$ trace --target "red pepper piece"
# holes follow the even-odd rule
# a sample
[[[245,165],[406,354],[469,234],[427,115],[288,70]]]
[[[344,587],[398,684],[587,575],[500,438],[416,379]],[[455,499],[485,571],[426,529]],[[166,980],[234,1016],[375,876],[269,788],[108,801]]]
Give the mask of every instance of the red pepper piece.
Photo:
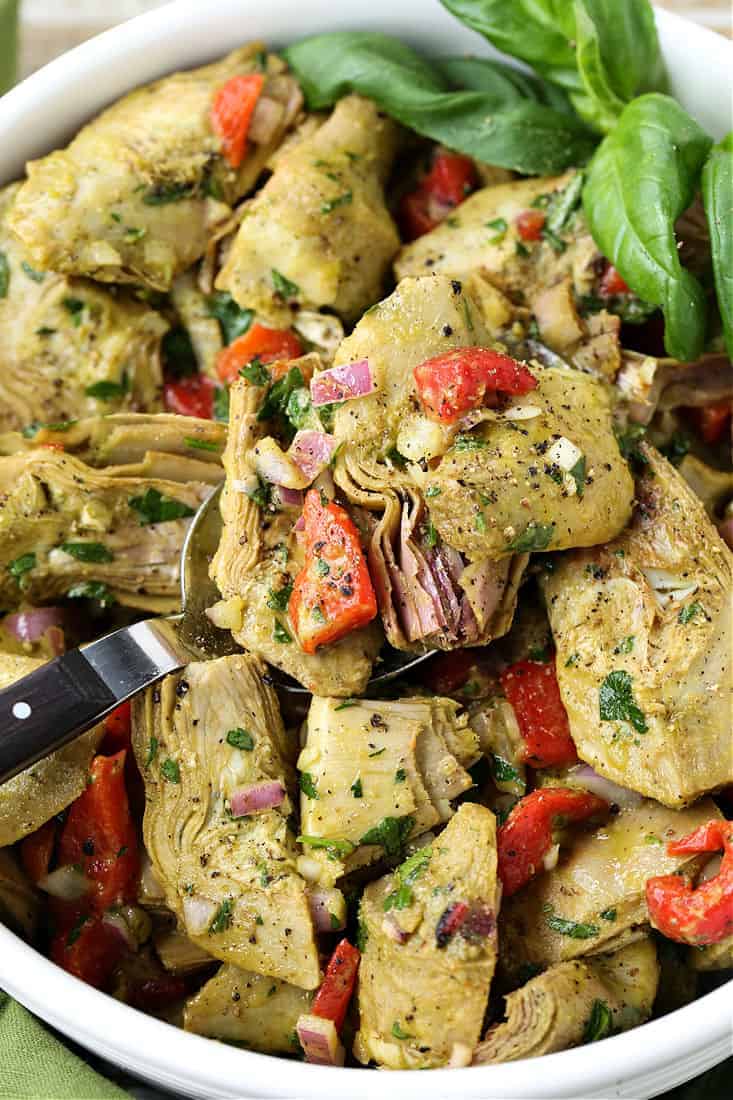
[[[65,923],[53,937],[50,950],[52,960],[73,975],[95,988],[104,988],[125,952],[124,941],[117,931],[105,924],[99,916],[85,916]]]
[[[601,278],[599,289],[601,297],[611,297],[630,293],[630,288],[624,279],[613,265],[608,264]]]
[[[468,411],[481,406],[495,406],[498,393],[510,395],[522,395],[538,387],[537,380],[523,363],[493,350],[479,347],[465,347],[429,359],[413,368],[418,394],[428,416],[443,423],[453,423]]]
[[[297,336],[289,329],[273,329],[255,322],[248,331],[219,353],[216,367],[219,378],[224,382],[231,383],[237,378],[241,369],[256,358],[264,365],[281,360],[287,361],[302,355],[303,347]]]
[[[164,385],[164,403],[167,411],[186,416],[191,416],[207,419],[213,419],[213,406],[214,394],[217,387],[215,382],[206,375],[199,374],[173,381],[166,381]]]
[[[20,856],[22,865],[26,873],[32,882],[36,883],[48,873],[56,841],[57,821],[53,818],[22,840],[20,844]]]
[[[477,187],[477,176],[475,166],[471,158],[459,154],[438,153],[431,168],[414,191],[404,195],[400,203],[400,222],[404,238],[412,241],[435,228]]]
[[[318,646],[335,641],[372,620],[377,614],[376,598],[357,530],[346,511],[334,502],[323,502],[318,491],[311,488],[306,495],[303,513],[304,527],[305,563],[295,579],[289,602],[289,613],[302,649],[307,653],[315,653]]]
[[[233,169],[240,168],[246,153],[246,141],[253,113],[264,84],[264,76],[261,72],[231,77],[216,93],[211,110],[211,121],[214,132],[221,139],[223,155]]]
[[[688,878],[674,874],[650,878],[646,885],[646,897],[651,923],[666,937],[674,941],[698,946],[717,943],[733,933],[733,822],[717,819],[709,822],[681,839],[669,843],[667,849],[670,856],[723,851],[723,857],[718,874],[694,887]]]
[[[578,789],[546,787],[535,790],[515,804],[506,820],[497,831],[498,869],[505,897],[513,895],[543,868],[543,860],[553,846],[553,829],[565,824],[586,821],[590,818],[602,815],[608,810],[608,803],[594,795]]]
[[[464,901],[458,901],[446,908],[438,921],[436,928],[436,943],[438,948],[445,948],[449,941],[460,929],[469,914],[469,905]]]
[[[518,234],[523,241],[536,241],[541,239],[546,219],[545,215],[541,210],[529,209],[521,212],[516,218],[515,223]]]
[[[721,441],[729,424],[733,407],[731,400],[723,400],[700,407],[687,409],[687,415],[697,431],[705,442],[712,445]]]
[[[577,761],[577,753],[570,732],[568,718],[560,693],[554,662],[541,663],[528,660],[523,660],[507,668],[501,676],[502,687],[515,713],[519,727],[525,742],[524,761],[537,768],[570,765]]]
[[[311,1010],[312,1014],[332,1021],[337,1031],[342,1028],[355,985],[360,959],[360,951],[344,938],[336,947],[329,961],[323,981],[316,994]]]

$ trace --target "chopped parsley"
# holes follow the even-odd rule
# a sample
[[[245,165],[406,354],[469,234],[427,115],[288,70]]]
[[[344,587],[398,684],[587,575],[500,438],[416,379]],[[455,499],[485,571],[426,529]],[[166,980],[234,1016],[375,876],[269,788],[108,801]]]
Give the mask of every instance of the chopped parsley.
[[[576,492],[579,499],[583,499],[586,477],[586,459],[585,455],[581,455],[577,461],[569,471],[569,476],[574,480],[576,487]]]
[[[164,778],[169,782],[176,784],[180,784],[180,768],[178,762],[170,758],[168,758],[161,763],[160,771]]]
[[[60,549],[78,561],[85,563],[104,563],[113,561],[113,555],[102,543],[94,542],[66,542],[61,544]]]
[[[640,474],[648,464],[646,456],[640,448],[646,434],[646,428],[640,425],[631,425],[623,429],[615,428],[614,430],[621,455],[628,463],[633,473]]]
[[[386,912],[392,909],[401,910],[409,907],[412,903],[414,899],[413,893],[409,886],[399,884],[397,888],[385,897],[383,904],[383,910]]]
[[[17,581],[26,573],[34,569],[37,564],[37,560],[35,552],[28,552],[11,561],[7,566],[8,571]]]
[[[515,250],[516,254],[522,257],[528,257],[532,254],[530,248],[518,239],[515,243]]]
[[[327,432],[332,433],[334,429],[334,415],[336,410],[342,406],[345,402],[333,402],[318,407],[317,413],[323,427]]]
[[[218,934],[228,929],[232,923],[233,915],[232,911],[233,907],[233,902],[231,898],[227,898],[220,905],[209,926],[209,934]]]
[[[230,398],[228,386],[223,385],[215,388],[213,395],[213,411],[215,420],[221,422],[228,423],[230,407]]]
[[[26,261],[22,261],[21,266],[24,273],[34,282],[38,284],[42,283],[45,279],[45,272],[41,272],[34,269]]]
[[[315,800],[319,799],[319,795],[316,786],[316,782],[311,774],[307,772],[301,772],[299,778],[299,783],[300,789],[306,797]]]
[[[102,607],[108,607],[113,605],[117,602],[116,598],[109,590],[106,584],[96,581],[86,581],[74,585],[67,593],[67,598],[84,598],[96,600],[100,603]]]
[[[146,525],[171,521],[195,515],[195,510],[184,503],[163,495],[159,490],[149,487],[142,496],[132,497],[128,499],[129,506],[138,513],[140,525]]]
[[[303,844],[315,849],[322,849],[326,851],[330,859],[342,859],[347,857],[354,851],[355,845],[348,840],[305,835],[301,835],[297,837],[299,843]]]
[[[522,533],[507,544],[506,549],[518,553],[532,552],[545,550],[551,543],[554,533],[554,523],[546,524],[531,521]]]
[[[394,779],[395,783],[402,783],[406,781],[407,775],[405,768],[398,768],[395,773]]]
[[[502,756],[492,753],[491,758],[492,771],[496,781],[500,783],[517,783],[524,786],[521,776],[517,768]]]
[[[568,668],[573,666],[577,664],[577,663],[580,658],[580,656],[577,652],[570,655],[566,661],[564,667]]]
[[[70,315],[74,327],[79,327],[81,323],[83,314],[86,304],[82,299],[70,296],[62,299],[62,303],[64,307]]]
[[[485,516],[483,512],[478,512],[475,517],[475,529],[480,533],[486,533],[487,529],[487,522]]]
[[[342,206],[351,204],[353,199],[352,192],[349,190],[333,199],[324,201],[321,205],[321,214],[329,214],[334,210]],[[274,271],[273,273],[273,282],[274,280]],[[295,293],[298,293],[297,287]],[[292,287],[294,284],[290,284]]]
[[[352,794],[354,798],[363,798],[363,788],[361,778],[357,778],[351,786],[350,789]]]
[[[489,239],[489,244],[498,244],[502,242],[509,228],[506,219],[499,217],[486,223],[487,228],[493,229],[496,235]]]
[[[286,375],[276,381],[269,389],[257,414],[257,421],[270,419],[278,415],[286,416],[288,404],[293,391],[305,387],[305,383],[299,367],[292,367]]]
[[[399,910],[409,907],[414,899],[411,887],[422,874],[427,867],[432,857],[432,849],[429,845],[419,849],[406,859],[402,865],[396,869],[395,874],[398,883],[397,888],[384,898],[383,907],[384,911],[388,911],[393,908]]]
[[[298,430],[304,427],[308,419],[312,406],[309,389],[303,387],[299,387],[291,391],[284,411],[286,417],[294,428]]]
[[[277,620],[276,619],[273,628],[273,640],[281,644],[287,644],[292,643],[293,639],[286,627]]]
[[[269,385],[270,381],[270,373],[260,359],[259,356],[255,356],[251,361],[240,369],[239,374],[253,385],[263,387]]]
[[[615,921],[617,917],[617,912],[616,908],[609,908],[600,912],[601,919],[611,922]]]
[[[632,652],[634,648],[635,636],[631,635],[624,638],[614,647],[613,652],[615,654],[628,654]]]
[[[392,446],[386,453],[385,457],[396,467],[399,469],[404,469],[407,465],[407,461],[403,455],[399,451],[396,446]]]
[[[148,750],[145,762],[146,767],[150,766],[156,758],[158,750],[159,744],[158,740],[155,736],[151,736],[149,741]]]
[[[243,728],[238,727],[228,731],[225,738],[227,743],[234,748],[241,750],[253,751],[255,742],[251,733]]]
[[[628,721],[638,733],[646,733],[648,728],[644,714],[634,700],[632,678],[626,670],[614,670],[607,675],[599,689],[599,714],[602,721]]]
[[[550,911],[545,914],[545,920],[548,927],[552,930],[573,939],[577,939],[581,940],[593,938],[599,934],[599,928],[596,924],[578,922],[564,918]]]
[[[603,1000],[595,999],[592,1006],[591,1014],[584,1028],[583,1041],[589,1043],[597,1041],[610,1035],[612,1028],[612,1015],[608,1004]]]
[[[292,582],[288,582],[278,590],[269,589],[266,603],[269,608],[276,611],[286,612],[293,588]]]
[[[10,268],[7,256],[4,252],[0,251],[0,299],[6,298],[8,294],[10,279]]]
[[[425,531],[425,543],[427,547],[432,548],[436,546],[438,541],[438,533],[431,519],[428,522]]]
[[[166,373],[173,375],[177,378],[189,377],[198,374],[198,364],[190,336],[186,328],[180,325],[174,327],[167,332],[163,338],[161,346]]]
[[[486,448],[487,444],[486,441],[479,437],[465,433],[458,433],[453,444],[453,449],[458,452],[468,452],[475,451]]]
[[[271,276],[274,289],[279,296],[286,300],[299,297],[300,292],[300,287],[295,283],[290,280],[277,270],[273,268],[271,271]]]
[[[406,1040],[412,1037],[411,1035],[403,1031],[399,1023],[399,1021],[395,1020],[392,1025],[391,1032],[392,1036],[399,1040]]]
[[[126,374],[123,373],[119,382],[107,380],[101,380],[86,387],[84,393],[88,396],[105,402],[117,399],[122,397],[129,392],[129,382]]]
[[[216,292],[209,295],[206,299],[206,308],[209,316],[216,318],[219,323],[224,343],[228,345],[249,330],[254,318],[254,312],[249,309],[241,309],[228,292]]]
[[[75,944],[79,938],[82,930],[84,926],[90,918],[88,915],[81,914],[77,919],[68,934],[65,943],[66,948],[69,948]]]
[[[144,191],[143,200],[144,205],[155,206],[165,205],[193,197],[197,186],[193,183],[166,183],[162,182]]]
[[[436,497],[440,495],[442,491],[439,486],[431,485],[426,490],[425,495],[428,499]]]
[[[379,824],[366,832],[360,839],[360,844],[372,844],[381,846],[384,850],[386,855],[393,856],[399,854],[407,839],[414,825],[414,818],[410,816],[395,818],[387,816]]]
[[[546,215],[545,228],[554,234],[559,233],[566,228],[573,214],[580,206],[584,178],[582,173],[578,172],[563,190],[555,192],[548,196],[545,206]]]
[[[697,616],[701,614],[704,616],[704,609],[701,603],[696,601],[682,608],[681,608],[678,614],[678,622],[681,624],[687,624]]]

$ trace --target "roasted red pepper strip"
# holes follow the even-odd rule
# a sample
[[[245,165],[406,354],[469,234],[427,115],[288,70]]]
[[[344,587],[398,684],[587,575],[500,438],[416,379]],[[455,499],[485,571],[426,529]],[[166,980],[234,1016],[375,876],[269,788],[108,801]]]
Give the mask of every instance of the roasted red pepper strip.
[[[609,297],[630,293],[630,288],[624,279],[613,265],[608,264],[601,278],[599,289],[601,297]]]
[[[699,434],[706,443],[713,444],[720,442],[724,435],[729,423],[733,409],[733,405],[730,400],[723,400],[700,407],[687,409],[687,414]]]
[[[57,829],[57,821],[53,818],[22,840],[20,846],[21,863],[26,873],[32,882],[36,883],[48,873],[55,845]]]
[[[465,347],[429,359],[413,368],[418,394],[428,416],[445,424],[453,423],[467,412],[480,406],[492,406],[496,404],[498,394],[521,395],[537,388],[538,382],[525,365],[493,350],[479,347]]]
[[[214,394],[217,388],[215,381],[205,375],[198,374],[175,381],[166,381],[164,385],[164,403],[167,410],[182,416],[191,416],[207,419],[213,419],[213,406]]]
[[[100,988],[105,986],[125,952],[125,944],[119,933],[113,928],[105,924],[99,916],[91,915],[75,917],[71,915],[68,920],[60,922],[61,926],[52,939],[50,951],[51,957],[55,963],[93,987]]]
[[[400,205],[400,221],[404,238],[413,240],[432,230],[449,215],[450,211],[460,204],[476,188],[477,178],[475,166],[471,158],[459,154],[439,153],[435,158],[431,169],[415,190],[403,196]]]
[[[336,503],[322,500],[319,492],[311,488],[306,495],[303,513],[304,525],[305,563],[295,579],[289,602],[289,613],[302,649],[307,653],[315,653],[318,646],[335,641],[372,620],[377,614],[376,598],[357,531],[346,511]]]
[[[608,809],[608,804],[593,794],[573,788],[549,787],[535,790],[515,804],[506,820],[497,831],[498,871],[505,897],[513,895],[543,868],[543,860],[553,846],[553,830],[569,823],[581,822],[604,814]]]
[[[733,933],[733,822],[717,819],[709,822],[681,839],[668,844],[667,851],[671,856],[723,851],[723,858],[717,875],[701,883],[695,888],[687,878],[673,874],[648,879],[646,886],[646,897],[651,923],[668,939],[697,946],[717,943]]]
[[[59,839],[59,864],[64,865],[80,865],[93,885],[88,898],[90,908],[100,914],[110,907],[136,900],[139,860],[136,828],[131,817],[125,783],[125,750],[112,756],[97,755],[92,761],[89,785],[71,807]]]
[[[342,1028],[355,985],[360,959],[360,951],[344,938],[336,947],[329,961],[323,981],[315,996],[311,1010],[312,1014],[332,1021],[337,1031]]]
[[[568,718],[560,693],[554,662],[545,663],[523,660],[511,666],[502,673],[501,681],[504,692],[513,709],[525,743],[524,761],[537,768],[570,765],[577,761],[577,752],[570,733]]]
[[[515,219],[515,223],[519,237],[524,241],[536,241],[541,239],[543,230],[545,225],[546,216],[542,211],[538,210],[528,209],[520,213]]]
[[[216,367],[219,378],[224,382],[232,382],[238,377],[240,369],[257,358],[263,365],[282,360],[286,361],[300,356],[303,352],[302,344],[296,335],[289,329],[273,329],[255,322],[249,330],[220,352],[217,361]]]
[[[240,167],[246,152],[246,141],[253,113],[264,83],[264,75],[261,73],[233,76],[216,92],[211,111],[212,128],[222,142],[222,154],[231,166],[236,169]]]

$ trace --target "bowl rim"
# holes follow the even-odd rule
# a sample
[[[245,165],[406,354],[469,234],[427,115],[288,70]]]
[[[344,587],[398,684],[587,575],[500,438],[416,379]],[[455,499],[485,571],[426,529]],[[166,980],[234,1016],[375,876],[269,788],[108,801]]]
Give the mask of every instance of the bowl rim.
[[[235,1081],[241,1081],[248,1094],[271,1098],[292,1095],[315,1097],[349,1095],[350,1100],[374,1096],[376,1078],[366,1067],[337,1070],[227,1046],[164,1023],[82,983],[0,925],[0,985],[38,1016],[87,1047],[119,1065],[122,1058],[134,1071],[180,1091],[182,1076],[197,1095],[237,1096]],[[594,1044],[511,1063],[461,1069],[411,1070],[393,1071],[386,1080],[397,1082],[403,1100],[438,1100],[448,1093],[466,1098],[492,1096],[521,1097],[539,1094],[529,1084],[542,1066],[542,1097],[614,1096],[631,1073],[640,1095],[651,1096],[700,1072],[733,1053],[733,979],[716,990],[663,1017]],[[129,63],[120,82],[126,90],[170,67],[152,72],[143,55],[150,40],[163,41],[172,19],[179,25],[202,14],[200,0],[179,0],[136,17],[76,47],[33,74],[0,99],[0,133],[24,151],[24,161],[35,140],[27,135],[28,121],[44,109],[53,96],[71,92],[65,111],[73,119],[72,134],[84,116],[84,89],[95,76],[124,56]],[[733,42],[670,12],[656,10],[659,28],[684,39],[692,52],[721,68],[731,64]],[[176,63],[184,68],[212,55],[193,41]],[[11,178],[16,170],[11,153],[0,158],[0,179]],[[287,11],[289,0],[269,0],[268,7]],[[223,0],[216,6],[234,11],[236,0]],[[96,113],[101,104],[95,101],[85,114]],[[48,145],[39,138],[35,145],[38,152]],[[418,11],[419,0],[404,5]],[[8,178],[3,173],[4,163],[11,165]],[[676,1069],[686,1059],[683,1075]],[[475,41],[476,52],[487,52]]]

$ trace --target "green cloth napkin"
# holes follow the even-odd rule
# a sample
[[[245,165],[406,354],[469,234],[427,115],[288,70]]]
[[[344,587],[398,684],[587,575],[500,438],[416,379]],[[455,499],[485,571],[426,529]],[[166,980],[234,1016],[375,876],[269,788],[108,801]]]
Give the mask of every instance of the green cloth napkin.
[[[0,95],[13,85],[16,76],[17,56],[17,28],[18,0],[0,0]]]
[[[131,1100],[130,1094],[99,1075],[47,1031],[36,1018],[0,990],[0,1100]]]

